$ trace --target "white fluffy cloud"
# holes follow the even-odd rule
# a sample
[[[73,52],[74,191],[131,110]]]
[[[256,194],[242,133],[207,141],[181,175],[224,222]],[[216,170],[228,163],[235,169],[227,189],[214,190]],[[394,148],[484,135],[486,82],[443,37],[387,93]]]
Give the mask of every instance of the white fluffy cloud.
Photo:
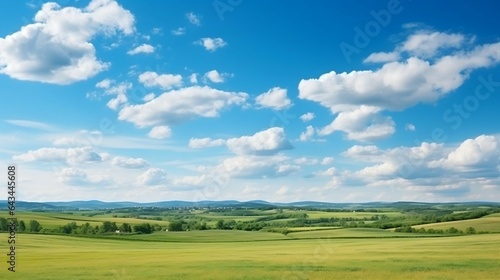
[[[380,149],[373,145],[365,146],[356,145],[348,149],[343,155],[366,165],[358,170],[332,174],[333,178],[340,181],[344,185],[350,181],[358,186],[365,186],[386,189],[396,189],[414,197],[405,199],[415,199],[415,197],[444,197],[465,196],[473,190],[485,189],[490,188],[500,183],[498,178],[500,162],[500,136],[486,135],[481,135],[475,138],[467,139],[457,145],[451,146],[435,143],[423,143],[419,146],[409,147],[401,147],[386,149]]]
[[[144,104],[132,105],[125,106],[119,113],[119,120],[123,120],[131,122],[140,127],[177,124],[193,118],[200,117],[211,118],[218,117],[222,110],[233,105],[242,105],[246,100],[248,96],[246,93],[227,92],[218,90],[208,87],[193,86],[167,92]]]
[[[421,57],[431,57],[435,55],[440,49],[455,48],[459,48],[463,44],[466,39],[464,35],[460,34],[451,34],[439,32],[434,32],[422,31],[408,37],[408,39],[403,44],[401,48],[402,51],[405,51],[413,55]]]
[[[300,116],[300,118],[303,122],[307,122],[312,120],[313,118],[314,120],[315,114],[311,112],[307,112],[309,113],[306,113]]]
[[[369,61],[384,61],[391,60],[375,70],[367,70],[338,73],[334,71],[321,75],[318,79],[301,80],[299,84],[299,98],[314,101],[331,110],[332,114],[338,114],[332,124],[319,131],[325,135],[337,131],[346,132],[348,139],[367,141],[381,139],[394,133],[394,123],[390,118],[381,116],[383,110],[402,110],[420,103],[432,103],[460,87],[469,76],[470,72],[476,69],[483,68],[498,64],[500,60],[500,43],[487,44],[461,49],[465,37],[459,34],[433,33],[419,32],[408,37],[408,39],[395,49],[404,59],[395,61],[387,54],[383,55],[379,53],[370,57]],[[441,55],[440,49],[446,49],[450,53],[446,55]],[[354,130],[352,124],[358,126]]]
[[[178,75],[170,74],[159,74],[150,70],[139,75],[138,79],[140,83],[148,87],[152,87],[157,86],[163,89],[171,89],[172,87],[181,86],[182,84],[182,76],[177,74]]]
[[[225,144],[227,142],[223,139],[222,139],[202,138],[191,138],[188,145],[189,145],[190,148],[197,148],[214,147],[221,146]]]
[[[85,171],[81,169],[77,168],[64,168],[57,176],[58,181],[66,185],[77,186],[98,186],[107,185],[112,183],[111,179],[105,176],[94,175],[90,175]]]
[[[62,148],[41,148],[37,150],[32,150],[27,153],[19,155],[13,156],[14,160],[26,162],[53,162],[57,161],[61,162],[65,162],[69,164],[78,164],[90,162],[102,162],[102,156],[98,153],[91,147],[85,146],[87,147],[71,148],[66,149]]]
[[[87,79],[108,68],[110,64],[97,60],[95,48],[90,41],[94,36],[101,34],[110,36],[119,31],[131,35],[134,31],[134,17],[129,11],[122,8],[115,0],[93,0],[83,9],[71,7],[61,8],[58,4],[53,2],[45,3],[34,17],[34,23],[22,27],[19,31],[0,39],[0,72],[16,79],[43,82],[57,84],[70,84],[74,82]]]
[[[261,106],[278,110],[284,109],[290,107],[292,104],[291,100],[287,96],[287,90],[279,87],[275,87],[264,93],[263,93],[256,97],[256,104]]]
[[[147,44],[142,44],[131,50],[127,52],[127,54],[132,55],[134,55],[142,53],[147,54],[154,53],[155,49],[156,48],[151,45]]]
[[[150,168],[136,178],[139,184],[144,185],[156,185],[165,184],[167,181],[167,176],[166,178],[167,173],[162,169],[158,168]]]
[[[204,76],[205,80],[208,80],[214,83],[222,83],[224,82],[226,77],[230,76],[229,74],[225,73],[220,73],[216,70],[213,70],[206,72]]]
[[[292,149],[292,147],[290,143],[287,139],[283,128],[279,127],[273,127],[266,130],[258,132],[253,135],[249,136],[244,136],[237,138],[231,138],[226,141],[227,146],[230,150],[236,154],[241,155],[271,155],[283,150]]]
[[[223,174],[227,174],[235,178],[253,179],[268,178],[282,177],[300,170],[300,166],[289,164],[290,158],[281,155],[269,156],[240,155],[240,156],[231,157],[226,159],[216,167],[216,171]]]
[[[366,63],[372,62],[373,63],[381,63],[393,61],[396,61],[400,59],[400,55],[399,52],[379,52],[377,53],[373,53],[368,56],[364,61]]]
[[[165,139],[170,137],[172,133],[171,134],[171,129],[167,126],[156,126],[152,128],[148,135],[149,137],[157,139]]]
[[[214,51],[218,49],[227,45],[227,43],[221,38],[213,38],[205,37],[207,38],[203,38],[198,41],[195,42],[195,43],[203,46],[206,50],[210,51]]]
[[[324,165],[328,165],[332,163],[333,163],[334,159],[333,157],[325,157],[321,160],[321,164]]]
[[[311,139],[313,137],[314,133],[314,128],[311,126],[307,126],[306,131],[302,132],[300,135],[299,140],[302,141],[307,141]]]
[[[148,167],[150,164],[149,162],[142,158],[134,158],[122,157],[118,156],[120,157],[114,157],[111,162],[112,165],[125,168],[135,169]]]
[[[332,122],[317,133],[320,135],[328,135],[335,131],[342,131],[346,133],[348,139],[360,141],[371,141],[385,138],[395,132],[395,122],[389,117],[384,117],[379,114],[380,109],[376,107],[366,106],[363,105],[351,111],[340,112]]]
[[[481,135],[473,139],[468,139],[463,142],[455,149],[449,153],[446,157],[436,161],[431,162],[431,167],[443,167],[447,169],[458,170],[463,171],[486,168],[494,171],[500,163],[500,140],[494,136],[490,135]]]

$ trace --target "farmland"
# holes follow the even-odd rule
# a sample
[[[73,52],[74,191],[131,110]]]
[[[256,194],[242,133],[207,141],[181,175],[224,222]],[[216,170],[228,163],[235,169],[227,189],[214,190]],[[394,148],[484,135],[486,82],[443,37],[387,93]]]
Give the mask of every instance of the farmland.
[[[17,232],[16,248],[17,260],[15,273],[9,272],[6,264],[0,273],[0,278],[7,274],[11,279],[306,279],[495,279],[500,272],[500,256],[497,251],[500,246],[500,214],[497,207],[442,205],[421,207],[404,207],[360,209],[320,209],[289,207],[233,208],[129,208],[90,210],[18,211],[17,218],[28,224],[35,219],[41,226],[38,232],[31,231],[28,225],[24,232]],[[108,231],[104,225],[121,227],[124,223],[132,225],[130,232]],[[152,224],[151,233],[141,232],[139,225]],[[414,230],[410,232],[398,231],[390,225],[400,225]],[[417,230],[422,227],[443,231],[432,233]],[[6,243],[2,243],[1,252],[9,252]],[[86,224],[95,231],[81,231]],[[0,233],[0,239],[7,240],[8,233]],[[475,227],[476,231],[473,235],[465,229]],[[438,223],[420,222],[442,220]],[[197,228],[201,224],[207,224],[202,228]],[[448,231],[451,226],[456,231]]]

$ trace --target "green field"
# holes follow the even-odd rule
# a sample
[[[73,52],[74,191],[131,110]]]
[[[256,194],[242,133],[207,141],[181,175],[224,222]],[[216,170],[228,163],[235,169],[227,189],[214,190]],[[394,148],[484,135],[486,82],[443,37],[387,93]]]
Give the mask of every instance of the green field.
[[[478,231],[496,232],[500,233],[500,213],[495,213],[497,214],[493,214],[477,219],[473,219],[467,220],[446,222],[429,224],[422,225],[418,226],[418,225],[413,228],[420,228],[422,227],[426,229],[442,229],[444,230],[453,227],[457,228],[457,229],[465,231],[469,227],[474,227]]]
[[[497,251],[500,246],[500,234],[429,238],[372,238],[308,240],[286,240],[239,242],[233,242],[229,236],[221,235],[218,242],[208,243],[176,242],[148,242],[31,234],[18,234],[17,265],[17,273],[8,272],[6,262],[0,274],[0,279],[45,279],[49,280],[68,279],[239,279],[496,279],[500,272],[500,256]],[[2,243],[1,252],[7,251],[6,243]],[[7,234],[0,234],[0,239],[7,240]]]
[[[132,218],[120,218],[118,217],[114,218],[111,214],[101,215],[97,215],[92,217],[84,216],[77,211],[75,214],[71,214],[63,212],[38,212],[18,211],[16,214],[18,220],[22,220],[27,223],[30,220],[36,220],[45,228],[56,228],[75,221],[79,225],[87,223],[93,226],[100,225],[105,221],[115,222],[118,224],[124,223],[135,224],[145,223],[145,222],[154,224],[155,223],[164,226],[168,226],[168,221],[161,221]],[[8,218],[4,215],[0,215],[1,217]]]

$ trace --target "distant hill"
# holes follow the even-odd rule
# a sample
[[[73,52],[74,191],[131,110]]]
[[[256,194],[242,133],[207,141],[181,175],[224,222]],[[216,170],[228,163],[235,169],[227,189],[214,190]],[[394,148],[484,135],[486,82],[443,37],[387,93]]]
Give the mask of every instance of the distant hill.
[[[173,200],[175,201],[166,201],[142,203],[125,201],[123,202],[105,202],[97,200],[90,200],[88,201],[48,202],[34,202],[16,201],[16,209],[33,210],[57,210],[80,209],[107,209],[133,207],[145,207],[178,208],[207,207],[215,208],[220,207],[250,208],[267,207],[297,207],[320,208],[325,209],[329,208],[342,209],[359,209],[392,207],[397,208],[410,208],[429,207],[441,205],[474,206],[500,206],[500,202],[464,202],[442,203],[431,203],[404,201],[394,202],[378,202],[356,203],[336,203],[312,201],[302,201],[285,203],[269,202],[261,200],[243,201],[232,200],[216,201],[202,201],[196,202]],[[7,201],[0,201],[0,209],[7,209]]]

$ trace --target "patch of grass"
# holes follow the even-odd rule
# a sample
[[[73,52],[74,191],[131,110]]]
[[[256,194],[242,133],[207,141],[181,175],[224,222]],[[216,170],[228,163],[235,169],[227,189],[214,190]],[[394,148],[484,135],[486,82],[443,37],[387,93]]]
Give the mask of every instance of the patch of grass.
[[[48,279],[52,280],[69,279],[117,279],[272,279],[382,279],[496,279],[500,272],[498,248],[500,248],[500,234],[477,235],[435,238],[330,239],[324,240],[287,240],[240,242],[232,242],[222,235],[217,242],[209,243],[175,242],[150,242],[80,238],[74,237],[26,234],[18,234],[18,263],[16,273],[9,273],[5,266],[0,273],[0,279]],[[0,239],[7,240],[7,234],[0,234]],[[7,250],[5,243],[0,250]],[[249,232],[249,234],[261,234],[258,232]],[[186,231],[179,234],[191,234]]]

